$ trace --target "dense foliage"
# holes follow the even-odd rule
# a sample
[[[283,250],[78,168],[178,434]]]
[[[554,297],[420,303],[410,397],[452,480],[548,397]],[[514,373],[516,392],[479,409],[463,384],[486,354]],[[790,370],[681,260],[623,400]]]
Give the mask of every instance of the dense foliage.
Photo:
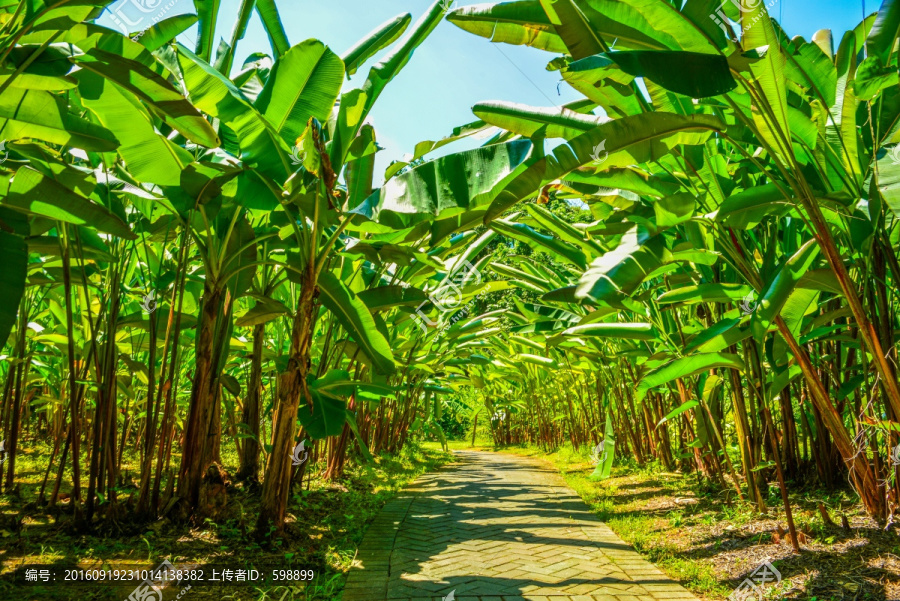
[[[834,45],[830,32],[789,39],[760,3],[723,4],[730,21],[713,20],[720,3],[709,0],[526,0],[458,8],[436,1],[414,25],[409,14],[390,20],[341,57],[316,39],[290,45],[273,0],[243,0],[230,40],[212,48],[219,3],[195,0],[198,15],[172,17],[131,38],[93,23],[109,1],[0,0],[0,134],[9,157],[0,165],[0,339],[7,340],[1,369],[7,491],[15,486],[17,449],[25,433],[54,442],[39,500],[55,506],[65,481],[76,524],[119,519],[125,511],[148,520],[171,511],[185,519],[212,516],[226,503],[220,447],[235,444],[241,457],[236,479],[262,483],[259,533],[283,529],[290,488],[313,462],[294,465],[295,444],[307,440],[327,479],[340,478],[346,459],[399,450],[411,436],[443,436],[453,423],[489,428],[497,442],[596,444],[603,437],[637,459],[693,470],[763,507],[767,476],[836,484],[847,475],[870,514],[884,520],[894,513],[900,491],[891,457],[900,416],[895,344],[900,194],[900,93],[897,52],[900,3],[889,1]],[[472,108],[477,120],[442,140],[419,143],[409,163],[394,163],[375,187],[376,132],[366,120],[377,98],[444,17],[458,27],[500,43],[527,44],[557,55],[548,65],[585,98],[558,109],[487,101]],[[255,9],[270,35],[272,56],[256,54],[233,70],[235,50]],[[135,496],[120,500],[125,447],[139,451]],[[489,136],[481,147],[431,160],[430,152],[483,132]],[[346,78],[384,50],[358,88]],[[195,24],[200,34],[193,51],[174,39]]]

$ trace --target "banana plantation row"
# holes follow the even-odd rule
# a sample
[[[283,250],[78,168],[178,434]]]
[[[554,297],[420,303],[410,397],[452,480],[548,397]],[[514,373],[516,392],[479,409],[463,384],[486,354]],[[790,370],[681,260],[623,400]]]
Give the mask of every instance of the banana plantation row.
[[[341,56],[314,38],[291,46],[273,0],[243,0],[229,40],[214,43],[219,4],[196,0],[197,15],[170,16],[132,39],[93,22],[110,1],[0,0],[0,140],[7,142],[0,172],[0,318],[4,491],[16,489],[21,450],[40,441],[50,443],[37,497],[52,508],[66,498],[76,524],[87,527],[101,519],[205,518],[225,502],[222,453],[234,447],[239,457],[234,479],[262,485],[257,529],[262,535],[283,529],[291,487],[310,468],[340,479],[346,462],[398,451],[410,437],[444,436],[440,424],[445,408],[465,402],[500,443],[595,445],[603,437],[637,460],[692,471],[764,508],[769,479],[777,477],[787,505],[786,481],[852,485],[870,514],[883,520],[898,509],[897,464],[892,459],[900,418],[896,347],[900,186],[900,94],[897,51],[900,3],[890,1],[838,40],[822,30],[809,41],[787,35],[761,4],[740,10],[714,1],[620,0],[523,0],[456,8],[438,1],[414,23],[407,13],[387,22]],[[367,121],[376,99],[444,20],[493,43],[524,44],[547,51],[549,67],[584,97],[559,109],[489,101],[472,107],[476,118],[441,141],[420,142],[411,161],[391,164],[381,188],[375,185],[376,132]],[[255,10],[271,40],[271,56],[256,52],[236,69],[235,54]],[[440,147],[483,133],[488,140],[473,150],[429,158]],[[295,445],[313,440],[311,461],[296,460]],[[193,27],[199,34],[192,50],[175,39]],[[365,79],[348,78],[377,56]]]

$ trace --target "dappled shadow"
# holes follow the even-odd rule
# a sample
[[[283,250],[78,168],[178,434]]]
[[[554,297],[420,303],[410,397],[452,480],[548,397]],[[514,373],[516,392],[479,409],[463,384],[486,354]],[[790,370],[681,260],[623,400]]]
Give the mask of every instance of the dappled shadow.
[[[749,533],[716,533],[693,539],[688,547],[679,553],[679,557],[722,564],[756,558],[754,563],[736,577],[722,582],[735,589],[763,561],[778,561],[778,567],[785,579],[798,575],[805,575],[804,590],[785,591],[781,599],[809,599],[817,596],[821,599],[863,599],[880,600],[889,598],[885,583],[900,586],[897,575],[900,559],[893,555],[885,557],[884,548],[897,548],[897,536],[877,528],[854,528],[850,533],[839,527],[827,527],[816,533],[817,538],[828,538],[833,550],[816,543],[815,538],[801,545],[801,554],[794,554],[786,537],[779,543],[771,542],[772,533],[768,531]]]
[[[861,516],[851,517],[852,529],[823,525],[819,515],[818,502],[826,502],[835,518],[848,510],[852,516],[855,508],[852,503],[842,503],[823,491],[813,490],[792,494],[791,502],[797,527],[801,534],[801,554],[793,555],[788,536],[776,532],[777,528],[786,526],[782,507],[774,503],[768,508],[769,515],[759,515],[744,503],[735,503],[732,510],[726,511],[723,496],[732,491],[698,492],[698,488],[683,481],[681,486],[660,485],[655,479],[639,482],[628,481],[620,486],[613,482],[606,498],[615,503],[614,519],[621,522],[620,527],[634,533],[635,544],[642,546],[649,557],[666,559],[676,565],[688,565],[708,569],[721,586],[734,590],[764,562],[776,562],[784,580],[779,587],[778,599],[878,600],[897,599],[900,587],[897,533],[883,531],[874,521]],[[651,482],[658,492],[649,504],[639,494],[628,494]],[[690,505],[677,506],[673,500],[679,495],[688,495],[692,501]]]
[[[539,462],[520,457],[464,452],[458,454],[459,461],[421,478],[405,492],[409,501],[392,518],[393,534],[381,529],[376,536],[367,535],[360,550],[361,564],[351,575],[344,599],[350,601],[358,599],[439,599],[454,591],[457,598],[490,597],[520,599],[522,595],[547,596],[605,595],[649,598],[652,587],[678,587],[614,535],[563,482],[556,471]],[[373,596],[372,585],[381,591]],[[393,543],[383,539],[393,536]]]
[[[654,599],[646,587],[672,587],[675,583],[645,563],[648,571],[630,562],[641,561],[620,539],[594,536],[606,527],[564,483],[555,471],[529,458],[460,453],[458,462],[423,477],[409,489],[405,510],[394,515],[396,530],[380,546],[382,555],[367,555],[360,582],[369,590],[369,596],[354,596],[359,589],[347,588],[343,601],[417,600],[439,601],[453,591],[457,599],[491,598],[520,599],[610,595],[609,599]],[[802,555],[792,555],[788,542],[773,545],[770,533],[755,520],[745,529],[720,526],[713,522],[685,545],[668,546],[663,556],[649,548],[650,557],[717,565],[720,585],[734,590],[764,561],[776,561],[785,580],[779,599],[881,600],[893,594],[897,565],[878,565],[878,560],[900,562],[894,555],[884,560],[884,548],[896,548],[896,535],[866,526],[849,533],[839,527],[817,528],[815,536],[829,539],[835,550],[819,545],[805,545]],[[678,513],[684,520],[705,520],[720,515],[725,502],[720,496],[692,492],[661,480],[653,479],[624,485],[615,493],[616,520]],[[803,575],[803,591],[791,589],[789,580]],[[691,496],[690,505],[673,505],[678,494]],[[658,497],[669,504],[651,508],[641,506]],[[388,567],[381,576],[371,570],[381,562]],[[807,513],[815,511],[815,504],[796,503]],[[676,597],[687,595],[682,588]]]

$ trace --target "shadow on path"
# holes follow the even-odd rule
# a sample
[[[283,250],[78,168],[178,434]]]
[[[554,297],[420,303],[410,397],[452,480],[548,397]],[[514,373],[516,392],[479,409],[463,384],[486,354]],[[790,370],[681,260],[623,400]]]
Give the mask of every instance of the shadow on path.
[[[595,517],[555,471],[537,459],[462,450],[457,455],[459,462],[422,477],[385,507],[367,531],[344,590],[343,601],[440,601],[452,593],[456,601],[584,601],[693,600],[697,599],[641,557]]]

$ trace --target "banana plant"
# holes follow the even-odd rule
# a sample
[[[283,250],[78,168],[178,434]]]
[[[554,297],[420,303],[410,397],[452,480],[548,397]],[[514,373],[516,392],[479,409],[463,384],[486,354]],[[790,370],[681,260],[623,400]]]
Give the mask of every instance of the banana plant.
[[[780,397],[784,432],[796,429],[781,370],[778,382],[766,376],[767,347],[788,354],[803,378],[812,410],[830,434],[869,512],[882,518],[889,513],[875,470],[846,424],[845,404],[832,398],[802,339],[817,300],[846,308],[857,325],[852,332],[871,362],[888,415],[896,416],[900,390],[888,358],[895,352],[891,325],[895,320],[881,285],[898,272],[891,241],[895,161],[883,147],[895,144],[896,84],[893,75],[896,8],[891,1],[844,36],[836,52],[829,32],[818,32],[811,41],[787,37],[762,5],[718,23],[696,7],[675,8],[668,2],[622,2],[613,7],[580,0],[560,2],[513,2],[457,8],[447,18],[457,26],[498,43],[525,44],[560,55],[548,65],[587,98],[559,111],[493,102],[478,104],[473,111],[484,122],[533,140],[560,138],[564,143],[535,162],[494,201],[484,220],[497,231],[540,250],[566,266],[555,284],[519,263],[498,268],[522,289],[544,293],[544,301],[588,313],[567,336],[607,330],[614,335],[648,336],[662,344],[665,360],[651,359],[634,385],[637,398],[673,381],[684,398],[683,380],[706,370],[732,369],[752,377],[750,409],[746,411],[740,378],[733,379],[733,399],[745,476],[749,481],[766,428],[764,406]],[[586,203],[599,221],[565,228],[533,210],[534,227],[502,218],[510,202],[536,196],[538,204],[554,198]],[[711,329],[689,337],[679,307],[696,308]],[[753,305],[752,317],[722,310],[735,304]],[[647,298],[661,284],[665,285],[656,304]],[[873,283],[865,279],[868,273],[881,274]]]

